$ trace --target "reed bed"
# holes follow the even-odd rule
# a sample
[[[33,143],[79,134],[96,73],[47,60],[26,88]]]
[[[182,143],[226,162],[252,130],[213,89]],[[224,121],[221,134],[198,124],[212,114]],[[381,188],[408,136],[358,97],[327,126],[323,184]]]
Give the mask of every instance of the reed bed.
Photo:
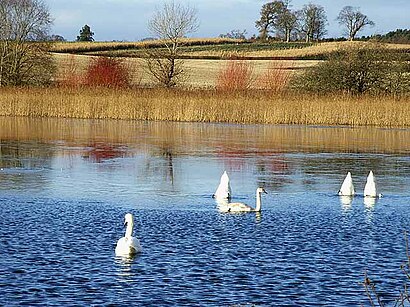
[[[376,97],[369,96],[355,97],[347,95],[322,95],[288,93],[276,94],[269,91],[251,91],[221,92],[213,90],[189,90],[141,89],[74,88],[64,88],[57,87],[40,89],[18,88],[1,88],[0,109],[0,116],[54,117],[92,119],[115,119],[190,122],[216,122],[250,124],[276,124],[321,125],[371,126],[388,127],[410,127],[410,104],[408,98],[395,98],[390,96]]]

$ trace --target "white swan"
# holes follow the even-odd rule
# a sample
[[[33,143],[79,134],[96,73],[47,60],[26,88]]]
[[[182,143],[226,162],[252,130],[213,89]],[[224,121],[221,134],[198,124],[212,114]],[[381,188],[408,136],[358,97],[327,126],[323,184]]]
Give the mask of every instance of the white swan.
[[[233,203],[227,203],[219,207],[219,211],[227,213],[229,212],[233,213],[238,212],[260,212],[261,210],[261,194],[263,193],[267,194],[267,192],[262,187],[258,187],[256,191],[256,207],[254,208],[244,203],[235,202]]]
[[[229,181],[230,181],[226,171],[225,170],[221,177],[219,186],[218,187],[214,195],[212,196],[216,199],[222,200],[225,199],[230,199],[232,195],[232,193]]]
[[[131,213],[127,213],[125,216],[124,226],[125,224],[127,225],[125,233],[125,236],[119,239],[116,246],[115,250],[115,254],[118,256],[131,256],[137,253],[141,252],[142,248],[141,249],[140,243],[138,239],[132,236],[134,221],[133,215]]]
[[[370,171],[368,177],[367,176],[367,181],[364,190],[364,196],[367,197],[382,197],[382,194],[377,194],[376,184],[374,175],[372,171]]]
[[[352,173],[348,172],[343,182],[339,191],[338,190],[338,195],[343,196],[352,196],[356,193],[355,192],[352,180],[351,174]]]

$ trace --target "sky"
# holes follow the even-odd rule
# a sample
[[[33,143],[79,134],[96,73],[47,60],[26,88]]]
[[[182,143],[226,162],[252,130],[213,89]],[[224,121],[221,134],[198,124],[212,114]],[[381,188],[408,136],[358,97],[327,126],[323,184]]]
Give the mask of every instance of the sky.
[[[69,41],[75,40],[81,28],[86,24],[90,26],[96,41],[136,41],[152,36],[147,29],[147,24],[155,11],[161,8],[164,1],[155,0],[44,0],[47,4],[54,21],[51,33],[62,36]],[[310,2],[323,6],[328,17],[327,37],[339,37],[343,35],[343,31],[336,20],[337,15],[344,6],[348,5],[359,8],[362,13],[367,15],[375,23],[375,27],[368,27],[359,32],[359,36],[363,35],[382,34],[399,29],[410,29],[410,0],[291,0],[291,9],[298,10]],[[189,36],[206,38],[217,37],[221,34],[225,34],[235,29],[246,30],[247,38],[257,33],[254,22],[259,19],[262,5],[271,1],[251,0],[174,0],[176,2],[196,8],[200,25],[199,30]]]

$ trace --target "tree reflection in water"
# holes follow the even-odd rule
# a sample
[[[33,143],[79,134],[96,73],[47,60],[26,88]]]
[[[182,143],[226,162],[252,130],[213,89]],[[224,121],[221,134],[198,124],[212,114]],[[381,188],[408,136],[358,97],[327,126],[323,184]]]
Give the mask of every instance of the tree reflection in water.
[[[174,188],[180,184],[179,174],[185,174],[187,158],[194,157],[214,163],[216,177],[224,168],[231,173],[244,174],[250,172],[256,176],[255,186],[263,186],[270,190],[280,190],[287,186],[294,186],[297,179],[304,189],[321,189],[325,180],[317,180],[323,176],[328,180],[340,183],[340,174],[351,170],[353,176],[361,176],[371,169],[376,170],[380,177],[389,176],[393,179],[385,183],[387,188],[391,185],[404,186],[405,178],[410,176],[410,161],[407,156],[410,149],[410,131],[405,129],[354,128],[348,127],[321,127],[213,124],[95,120],[54,119],[12,118],[4,117],[0,122],[0,168],[24,168],[33,169],[50,167],[56,158],[71,158],[76,164],[79,153],[85,162],[102,163],[124,158],[143,159],[143,164],[140,160],[131,166],[136,169],[135,174],[140,180],[151,181],[159,175],[163,178],[163,182]],[[128,169],[133,162],[116,164],[116,168]],[[366,159],[358,158],[362,155],[366,155]],[[209,172],[204,172],[203,176],[209,176]],[[386,153],[391,158],[386,160]]]

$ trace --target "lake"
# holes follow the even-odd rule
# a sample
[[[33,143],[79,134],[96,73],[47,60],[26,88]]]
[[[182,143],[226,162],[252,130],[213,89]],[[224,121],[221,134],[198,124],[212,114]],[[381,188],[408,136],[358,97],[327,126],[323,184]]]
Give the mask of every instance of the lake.
[[[399,267],[406,259],[404,230],[410,231],[410,129],[241,125],[185,123],[12,118],[0,118],[0,297],[4,305],[55,306],[204,306],[318,306],[369,305],[362,283],[366,272],[376,284],[384,302],[393,302],[407,280]],[[234,201],[242,201],[254,206],[256,187],[263,186],[269,194],[263,196],[261,213],[234,214],[220,213],[212,196],[225,169],[230,177]],[[124,235],[123,219],[127,211],[135,215],[134,235],[140,239],[143,252],[134,258],[118,258],[114,253],[116,241]],[[382,198],[371,201],[364,200],[363,189],[370,169],[374,172]],[[351,171],[357,194],[351,201],[340,198],[337,193],[347,171]]]

